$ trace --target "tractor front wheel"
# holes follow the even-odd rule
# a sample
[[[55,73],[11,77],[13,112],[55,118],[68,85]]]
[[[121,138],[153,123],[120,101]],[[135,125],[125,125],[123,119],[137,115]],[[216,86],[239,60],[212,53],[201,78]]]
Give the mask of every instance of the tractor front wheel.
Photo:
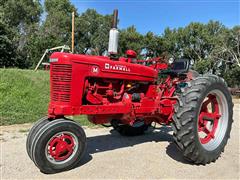
[[[27,153],[30,158],[31,159],[32,159],[30,151],[31,151],[31,144],[34,137],[38,131],[39,127],[40,128],[49,122],[48,117],[46,116],[40,119],[33,125],[28,134],[26,144]]]
[[[30,149],[29,150],[31,158],[37,167],[44,173],[50,174],[67,170],[74,168],[78,164],[80,160],[83,156],[86,145],[86,136],[83,130],[79,124],[73,121],[66,119],[56,119],[43,124],[40,128],[36,129],[35,134],[31,141]]]
[[[176,113],[174,114],[172,126],[174,133],[174,138],[177,145],[183,152],[184,157],[194,163],[199,164],[207,164],[216,160],[224,150],[224,148],[230,136],[231,126],[232,125],[233,107],[232,99],[225,82],[222,78],[214,75],[204,75],[206,76],[201,76],[190,82],[191,85],[182,93],[175,108]]]

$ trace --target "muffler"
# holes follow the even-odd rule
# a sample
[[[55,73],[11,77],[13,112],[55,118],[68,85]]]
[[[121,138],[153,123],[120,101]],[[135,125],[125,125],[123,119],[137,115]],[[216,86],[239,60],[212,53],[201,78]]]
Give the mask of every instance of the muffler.
[[[118,18],[118,11],[116,8],[113,13],[113,17],[111,31],[110,29],[109,35],[109,39],[108,52],[110,56],[111,57],[115,57],[118,53],[118,44],[119,36],[119,32],[117,28]]]

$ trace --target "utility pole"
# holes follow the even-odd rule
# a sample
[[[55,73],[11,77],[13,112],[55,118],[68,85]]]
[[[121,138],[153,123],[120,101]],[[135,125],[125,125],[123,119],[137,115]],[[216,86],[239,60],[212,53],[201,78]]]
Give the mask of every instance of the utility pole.
[[[72,12],[72,53],[74,53],[74,33],[75,29],[74,31],[75,26],[74,28],[75,20],[75,14],[76,13]]]

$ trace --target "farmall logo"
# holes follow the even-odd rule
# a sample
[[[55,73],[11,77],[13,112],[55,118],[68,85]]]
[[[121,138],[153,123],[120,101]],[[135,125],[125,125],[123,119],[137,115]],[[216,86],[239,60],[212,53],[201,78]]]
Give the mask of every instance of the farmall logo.
[[[126,72],[130,72],[130,68],[126,67],[128,66],[120,65],[116,65],[118,64],[112,65],[108,63],[105,63],[105,69],[109,70],[113,70]]]

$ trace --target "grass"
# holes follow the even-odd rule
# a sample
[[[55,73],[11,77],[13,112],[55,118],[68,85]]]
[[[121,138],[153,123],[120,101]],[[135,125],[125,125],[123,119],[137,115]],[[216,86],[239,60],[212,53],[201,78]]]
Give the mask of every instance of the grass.
[[[102,127],[102,126],[94,124],[87,120],[87,117],[85,115],[81,115],[79,116],[72,116],[68,118],[75,120],[73,121],[75,121],[79,122],[82,126],[95,127],[93,128],[98,127]]]
[[[29,132],[30,129],[20,129],[19,132],[22,133]]]
[[[45,71],[39,71],[35,72],[31,70],[7,69],[0,69],[0,121],[1,125],[6,125],[27,123],[34,122],[47,114],[48,105],[49,101],[49,72]],[[90,126],[94,126],[86,118],[86,116],[78,116],[73,118],[74,120],[78,121],[83,125]]]

